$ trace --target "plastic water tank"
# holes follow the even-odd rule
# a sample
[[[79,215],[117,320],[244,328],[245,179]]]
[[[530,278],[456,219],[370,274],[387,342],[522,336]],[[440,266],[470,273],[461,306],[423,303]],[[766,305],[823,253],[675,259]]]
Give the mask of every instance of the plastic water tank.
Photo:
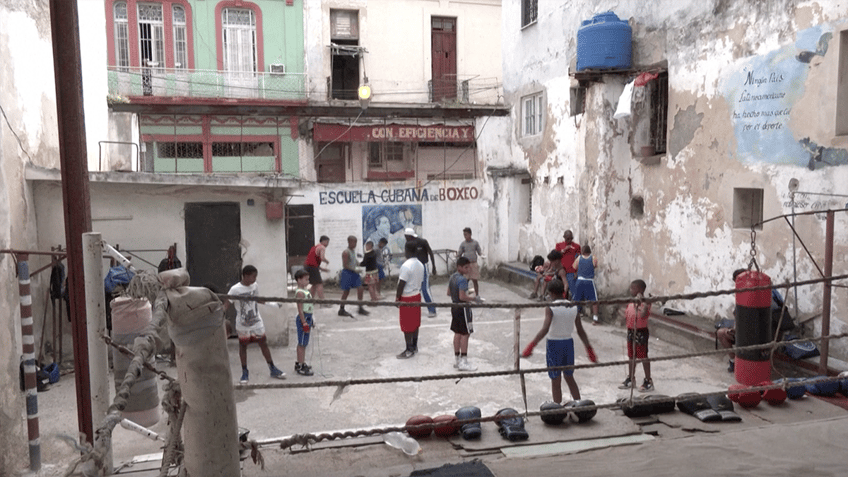
[[[577,71],[588,69],[623,69],[631,67],[632,30],[627,21],[620,20],[612,11],[595,15],[591,20],[586,20],[582,22],[577,34]]]

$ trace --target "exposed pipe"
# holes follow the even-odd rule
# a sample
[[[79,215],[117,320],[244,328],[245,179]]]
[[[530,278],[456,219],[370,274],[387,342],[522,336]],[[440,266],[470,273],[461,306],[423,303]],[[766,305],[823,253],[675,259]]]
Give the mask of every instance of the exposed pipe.
[[[38,471],[41,466],[41,460],[37,395],[35,347],[35,342],[33,330],[34,326],[32,312],[32,300],[30,292],[30,280],[27,254],[16,254],[20,299],[20,307],[22,338],[22,345],[27,418],[27,426],[29,445],[30,471]]]
[[[83,261],[82,234],[91,231],[90,193],[88,179],[83,101],[77,0],[49,0],[56,95],[57,119],[68,268],[68,281],[73,341],[78,423],[79,431],[84,434],[87,442],[93,443],[93,427],[92,423],[87,334],[86,328],[85,289],[83,281]]]

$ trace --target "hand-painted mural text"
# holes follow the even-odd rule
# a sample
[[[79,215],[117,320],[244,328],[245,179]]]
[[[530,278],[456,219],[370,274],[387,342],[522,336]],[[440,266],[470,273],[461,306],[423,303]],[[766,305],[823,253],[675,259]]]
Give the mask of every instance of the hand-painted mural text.
[[[479,198],[479,189],[475,187],[448,187],[435,189],[415,188],[370,190],[353,190],[323,191],[319,193],[319,204],[324,205],[347,204],[373,204],[445,201],[474,200]]]

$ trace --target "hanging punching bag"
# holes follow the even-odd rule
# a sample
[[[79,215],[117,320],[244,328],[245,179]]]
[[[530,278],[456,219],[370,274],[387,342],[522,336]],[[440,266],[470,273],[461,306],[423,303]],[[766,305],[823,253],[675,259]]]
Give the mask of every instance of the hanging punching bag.
[[[770,317],[771,289],[752,291],[736,292],[736,347],[742,347],[765,344],[771,341]],[[736,351],[735,370],[735,378],[739,384],[751,385],[770,380],[770,351],[766,349]],[[750,270],[738,275],[735,281],[736,290],[771,285],[770,277],[760,271]]]

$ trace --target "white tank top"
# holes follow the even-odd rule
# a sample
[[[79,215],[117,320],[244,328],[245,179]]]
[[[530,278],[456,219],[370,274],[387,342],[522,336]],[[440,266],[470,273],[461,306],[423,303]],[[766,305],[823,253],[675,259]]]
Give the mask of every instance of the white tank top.
[[[577,313],[577,306],[568,307],[558,306],[550,306],[553,314],[551,325],[548,332],[548,339],[559,340],[571,339],[574,328],[574,324]],[[552,304],[563,303],[568,303],[568,300],[556,300]]]

